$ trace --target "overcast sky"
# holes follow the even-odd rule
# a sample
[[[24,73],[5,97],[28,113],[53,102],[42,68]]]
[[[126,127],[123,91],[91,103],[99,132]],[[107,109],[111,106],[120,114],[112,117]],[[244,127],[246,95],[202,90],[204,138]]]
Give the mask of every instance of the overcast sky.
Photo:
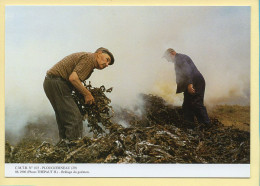
[[[250,7],[178,7],[172,6],[164,7],[144,6],[136,7],[122,6],[118,7],[104,6],[7,6],[5,10],[5,91],[6,123],[6,129],[20,128],[29,120],[45,114],[55,114],[43,90],[42,86],[46,71],[64,57],[72,53],[84,51],[93,52],[100,47],[106,47],[114,54],[115,64],[101,71],[96,70],[89,79],[94,86],[115,87],[109,96],[112,100],[112,104],[128,107],[138,103],[137,94],[142,93],[150,93],[161,96],[169,102],[175,105],[181,105],[183,96],[175,94],[176,88],[175,80],[174,65],[161,57],[168,47],[174,48],[177,52],[186,54],[191,57],[197,67],[204,76],[206,83],[205,104],[209,106],[217,104],[249,104],[250,97]]]

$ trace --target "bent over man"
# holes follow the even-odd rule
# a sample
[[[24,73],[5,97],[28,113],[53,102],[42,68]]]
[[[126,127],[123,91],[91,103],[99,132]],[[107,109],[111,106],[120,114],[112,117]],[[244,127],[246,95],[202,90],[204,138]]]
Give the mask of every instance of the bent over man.
[[[194,122],[194,116],[196,116],[198,122],[203,124],[210,125],[210,120],[208,116],[206,108],[204,104],[205,81],[202,75],[198,70],[189,56],[183,54],[177,53],[171,48],[166,50],[164,57],[168,60],[167,61],[174,63],[176,78],[177,88],[176,93],[184,92],[184,99],[182,107],[184,115],[184,118],[187,123],[192,125]]]
[[[94,70],[95,69],[101,70],[105,68],[114,63],[114,58],[112,53],[108,49],[100,47],[102,48],[97,49],[95,53],[82,52],[74,53],[65,57],[51,68],[51,69],[47,71],[45,79],[43,84],[45,93],[49,100],[55,112],[57,124],[58,124],[59,134],[60,139],[74,140],[78,139],[82,137],[83,121],[83,117],[80,112],[80,111],[71,94],[72,92],[72,87],[75,87],[84,97],[86,104],[93,104],[95,100],[89,91],[83,86],[82,82],[89,78]]]

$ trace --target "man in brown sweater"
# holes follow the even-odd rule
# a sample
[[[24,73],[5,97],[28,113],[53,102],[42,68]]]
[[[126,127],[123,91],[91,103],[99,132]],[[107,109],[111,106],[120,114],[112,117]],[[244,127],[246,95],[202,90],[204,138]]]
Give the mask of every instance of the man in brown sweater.
[[[74,140],[78,139],[82,137],[83,121],[83,117],[80,112],[71,94],[71,87],[74,86],[84,97],[86,104],[93,104],[95,100],[89,91],[83,86],[82,82],[89,78],[94,70],[95,69],[101,70],[105,68],[109,65],[113,65],[114,61],[113,54],[107,49],[102,47],[97,49],[95,53],[90,53],[84,52],[74,53],[64,58],[47,71],[43,86],[46,94],[55,112],[57,124],[58,124],[59,134],[60,139]]]

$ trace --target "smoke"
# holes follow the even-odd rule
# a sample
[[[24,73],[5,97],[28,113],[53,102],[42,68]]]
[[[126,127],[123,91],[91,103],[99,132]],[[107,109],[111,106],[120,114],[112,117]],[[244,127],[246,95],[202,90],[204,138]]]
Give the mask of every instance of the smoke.
[[[138,95],[141,93],[152,94],[163,97],[169,103],[177,106],[182,104],[183,94],[175,94],[176,89],[174,65],[161,58],[167,48],[174,48],[177,52],[189,55],[206,80],[205,105],[222,104],[241,104],[246,105],[250,104],[250,7],[176,7],[172,6],[162,7],[129,7],[61,6],[6,6],[5,71],[5,122],[6,130],[18,134],[27,123],[43,115],[51,115],[55,118],[53,109],[44,93],[42,85],[46,71],[64,57],[72,53],[83,51],[93,52],[100,47],[107,47],[115,55],[115,64],[103,70],[96,70],[89,79],[94,87],[104,85],[108,88],[113,87],[113,92],[107,96],[112,100],[112,106],[118,105],[123,108],[128,108],[142,115],[142,108],[138,106],[143,104]]]
[[[26,125],[18,126],[20,128],[12,128],[14,129],[7,128],[6,133],[6,139],[9,143],[14,144],[15,144],[20,141],[20,139],[24,137],[38,139],[50,142],[51,143],[57,143],[59,139],[58,133],[58,129],[55,118],[53,115],[47,115],[43,114],[45,115],[38,115],[38,117],[32,118],[25,118],[27,119],[23,121]]]

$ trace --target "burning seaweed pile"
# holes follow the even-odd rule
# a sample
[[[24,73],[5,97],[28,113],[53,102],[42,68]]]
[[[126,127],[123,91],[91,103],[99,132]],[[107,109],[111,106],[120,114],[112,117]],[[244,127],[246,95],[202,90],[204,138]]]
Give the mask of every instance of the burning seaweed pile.
[[[103,135],[95,136],[91,138],[86,136],[80,140],[68,142],[62,141],[55,145],[35,138],[25,138],[18,144],[14,148],[6,141],[6,162],[9,163],[250,163],[250,133],[230,127],[223,126],[217,119],[211,118],[212,122],[212,126],[206,127],[199,124],[192,128],[187,126],[183,121],[182,112],[180,108],[169,105],[161,98],[153,95],[142,95],[144,101],[143,116],[138,116],[129,110],[123,109],[115,114],[113,118],[105,117],[105,120],[93,120],[96,121],[103,121],[107,122],[106,129],[107,129]],[[123,120],[129,124],[129,127],[124,127],[115,121]],[[107,106],[110,102],[103,104]],[[103,113],[102,109],[97,111]],[[97,101],[98,99],[94,96]]]

